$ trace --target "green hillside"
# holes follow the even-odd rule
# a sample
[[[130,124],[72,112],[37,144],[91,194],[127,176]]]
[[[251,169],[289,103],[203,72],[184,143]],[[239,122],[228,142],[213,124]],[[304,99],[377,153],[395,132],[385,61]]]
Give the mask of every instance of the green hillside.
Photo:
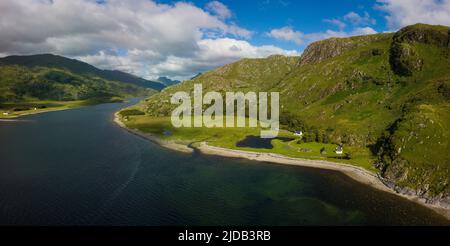
[[[65,68],[61,65],[52,64],[52,61],[45,60],[48,56],[39,56],[42,60],[40,61],[33,59],[34,64],[10,65],[11,61],[7,63],[5,61],[12,57],[0,59],[0,117],[10,117],[28,113],[46,111],[56,109],[67,108],[113,101],[119,101],[123,98],[141,96],[147,96],[155,92],[155,90],[116,80],[108,80],[87,72],[75,72],[75,69],[70,70]],[[90,65],[66,58],[58,57],[59,60],[67,60],[65,64],[75,64],[79,63],[86,67],[92,67]],[[20,57],[15,56],[14,59],[18,63]],[[29,60],[28,56],[21,61]]]
[[[194,83],[199,83],[203,84],[204,91],[217,91],[223,93],[229,91],[267,91],[274,87],[288,74],[295,68],[300,58],[294,57],[272,56],[266,59],[244,59],[235,63],[230,64],[212,71],[204,73],[193,80],[187,81],[173,86],[155,95],[151,99],[151,103],[148,103],[148,108],[147,113],[154,116],[168,116],[175,106],[169,103],[171,94],[178,91],[192,91]]]
[[[0,65],[15,65],[24,66],[29,68],[42,67],[56,68],[66,70],[72,73],[81,75],[98,77],[105,80],[118,81],[156,90],[160,91],[165,87],[162,83],[148,80],[120,71],[114,70],[103,70],[81,61],[51,54],[38,54],[40,55],[20,56],[11,56],[0,58]]]
[[[310,44],[301,57],[272,56],[266,59],[246,59],[227,65],[165,90],[133,108],[147,115],[127,116],[127,125],[164,136],[162,131],[171,127],[161,116],[169,116],[175,105],[170,105],[170,96],[177,91],[192,92],[194,83],[203,83],[203,91],[279,91],[282,111],[281,122],[285,130],[301,130],[305,133],[300,141],[295,140],[285,144],[275,139],[272,151],[286,155],[305,157],[305,151],[308,158],[342,161],[362,166],[370,170],[377,170],[387,183],[400,190],[413,192],[427,198],[450,204],[450,40],[450,27],[418,24],[401,29],[399,32],[346,38],[334,38]],[[214,144],[237,149],[235,144],[252,132],[226,129],[205,134],[208,130],[187,134],[191,129],[181,130],[173,129],[174,135],[166,138],[187,142],[189,137],[200,140],[199,136]],[[344,160],[320,153],[310,146],[313,142],[321,144],[330,151],[330,144],[343,146],[346,153]]]

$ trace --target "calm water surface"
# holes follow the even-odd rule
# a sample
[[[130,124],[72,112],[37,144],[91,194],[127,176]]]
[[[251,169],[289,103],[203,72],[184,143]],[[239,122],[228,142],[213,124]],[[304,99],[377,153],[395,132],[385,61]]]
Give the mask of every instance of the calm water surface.
[[[138,101],[132,100],[126,104],[107,104],[84,108],[22,117],[20,122],[0,122],[0,225],[436,225],[448,223],[445,219],[431,211],[416,204],[390,194],[380,192],[356,182],[337,172],[261,163],[244,160],[205,156],[198,154],[181,154],[164,149],[118,127],[112,121],[114,111]]]
[[[296,139],[292,138],[282,137],[278,137],[273,139],[261,138],[260,136],[256,136],[250,135],[252,136],[248,136],[244,139],[236,143],[236,147],[244,148],[249,147],[247,148],[266,149],[273,149],[272,141],[275,140],[280,140],[284,142],[289,142]]]

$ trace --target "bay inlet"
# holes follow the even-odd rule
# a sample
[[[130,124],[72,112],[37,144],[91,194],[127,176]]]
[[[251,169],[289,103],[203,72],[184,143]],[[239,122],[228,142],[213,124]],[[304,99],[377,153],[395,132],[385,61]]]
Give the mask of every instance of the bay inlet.
[[[133,99],[126,103],[105,104],[95,106],[21,117],[19,121],[1,121],[0,127],[0,225],[115,225],[119,226],[186,225],[443,225],[449,222],[433,211],[408,200],[358,183],[345,175],[335,171],[261,163],[248,160],[202,155],[198,153],[180,153],[163,148],[123,129],[113,122],[114,112],[120,109],[136,103],[139,99]]]

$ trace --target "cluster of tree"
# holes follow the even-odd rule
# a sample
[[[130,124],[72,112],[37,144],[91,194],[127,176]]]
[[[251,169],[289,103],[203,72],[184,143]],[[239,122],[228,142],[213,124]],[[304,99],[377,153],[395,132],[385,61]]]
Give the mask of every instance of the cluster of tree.
[[[48,81],[65,84],[79,85],[82,84],[82,81],[76,77],[72,75],[62,71],[48,71],[42,78]]]
[[[305,132],[308,128],[308,126],[306,124],[300,117],[289,112],[282,112],[280,115],[280,124],[287,127],[288,130],[293,131],[301,131]]]
[[[68,95],[63,91],[59,89],[52,83],[44,80],[33,80],[31,81],[23,82],[15,84],[12,89],[15,94],[20,98],[26,96],[35,97],[42,100],[44,99],[57,100],[62,100],[62,98],[66,98]]]
[[[287,129],[293,132],[298,131],[302,131],[304,136],[298,141],[303,142],[310,142],[327,143],[331,143],[331,136],[334,130],[329,128],[330,129],[324,130],[320,129],[314,126],[310,126],[305,123],[305,121],[298,116],[288,112],[283,112],[280,116],[280,124],[287,127]]]
[[[447,80],[447,81],[441,83],[438,88],[438,92],[448,101],[450,101],[450,81]]]
[[[127,110],[124,110],[120,112],[120,114],[122,117],[131,116],[145,115],[145,113],[139,110],[135,109],[131,109]]]
[[[329,131],[324,131],[320,129],[315,128],[311,128],[304,132],[302,137],[303,138],[298,141],[300,142],[313,142],[324,143],[326,144],[331,143],[331,136],[330,138],[331,132]]]

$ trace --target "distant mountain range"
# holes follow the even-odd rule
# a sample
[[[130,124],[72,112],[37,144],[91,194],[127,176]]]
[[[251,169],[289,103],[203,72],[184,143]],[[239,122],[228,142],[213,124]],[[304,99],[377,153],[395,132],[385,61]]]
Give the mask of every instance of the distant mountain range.
[[[305,141],[328,141],[345,146],[349,158],[362,161],[377,168],[387,184],[404,193],[414,193],[433,202],[450,205],[450,27],[418,24],[403,28],[397,32],[345,38],[333,38],[313,43],[307,47],[301,57],[272,56],[264,59],[244,59],[203,74],[168,89],[151,97],[146,103],[146,113],[151,116],[168,116],[175,106],[170,104],[170,96],[177,91],[185,91],[191,94],[194,84],[201,83],[204,91],[218,91],[223,93],[229,91],[280,91],[281,109],[281,123],[285,129],[304,131]]]
[[[166,86],[160,82],[147,80],[121,71],[113,70],[103,70],[84,62],[78,60],[50,54],[37,54],[39,55],[21,56],[9,56],[4,58],[0,58],[0,65],[15,65],[24,66],[29,68],[38,67],[57,68],[66,70],[76,74],[82,75],[95,76],[106,80],[115,81],[131,84],[141,87],[153,89],[159,91],[163,89]]]
[[[179,83],[181,82],[177,80],[172,80],[166,77],[160,77],[156,80],[159,82],[163,84],[168,87]]]
[[[93,104],[103,102],[115,101],[121,98],[143,96],[147,96],[158,91],[165,87],[163,84],[156,82],[143,79],[120,71],[102,70],[91,65],[80,61],[50,54],[45,54],[41,55],[21,56],[11,56],[0,59],[0,109],[7,110],[18,110],[24,103],[31,102],[36,106],[44,101],[88,101]]]

